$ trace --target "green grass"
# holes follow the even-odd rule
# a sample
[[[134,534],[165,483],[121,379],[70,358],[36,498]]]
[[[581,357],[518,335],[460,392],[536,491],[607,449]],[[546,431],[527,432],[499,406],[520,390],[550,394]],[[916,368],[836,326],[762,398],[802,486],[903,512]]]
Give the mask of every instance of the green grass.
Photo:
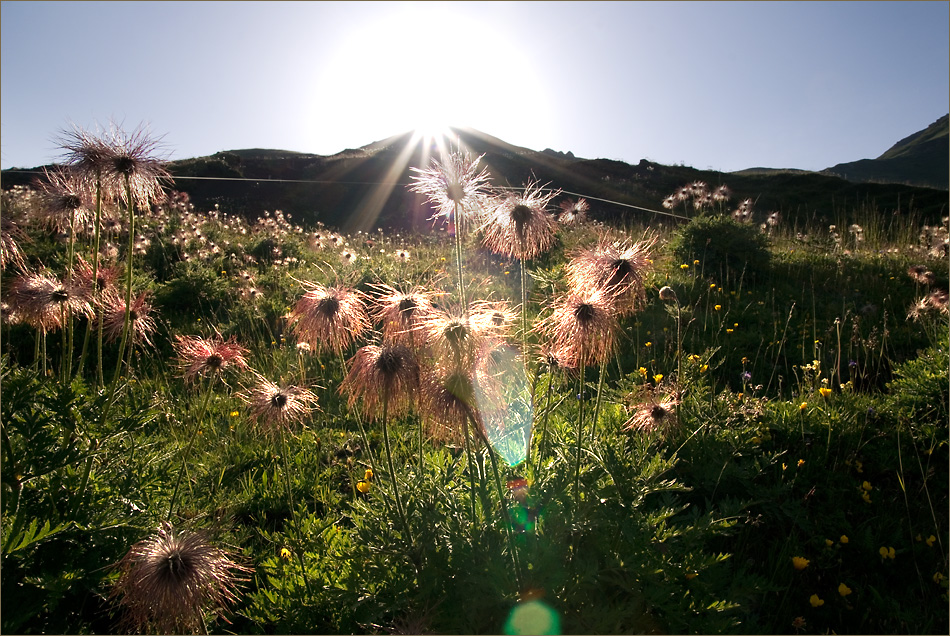
[[[360,420],[338,390],[345,370],[338,355],[300,355],[283,317],[304,292],[298,281],[344,284],[366,292],[372,283],[418,284],[455,293],[452,237],[374,232],[342,237],[323,228],[297,228],[281,218],[254,224],[178,208],[138,220],[151,245],[134,261],[136,291],[151,289],[159,325],[152,347],[137,348],[111,408],[88,359],[82,376],[65,386],[58,371],[71,352],[62,352],[58,333],[47,337],[47,376],[35,369],[35,330],[6,321],[2,328],[2,629],[18,633],[97,633],[115,631],[119,614],[107,598],[117,573],[110,567],[165,519],[183,454],[190,447],[173,523],[204,531],[254,569],[225,621],[208,615],[208,630],[248,633],[502,633],[513,610],[539,600],[566,633],[948,633],[948,335],[946,314],[931,312],[912,322],[905,316],[926,290],[908,277],[908,266],[924,263],[946,290],[948,262],[919,247],[914,222],[893,226],[862,209],[840,215],[838,242],[826,227],[780,227],[766,240],[754,273],[734,259],[713,259],[683,238],[711,231],[694,225],[663,229],[646,282],[647,306],[622,320],[619,352],[606,365],[599,418],[590,437],[598,372],[587,370],[580,463],[577,471],[578,376],[547,367],[530,346],[524,374],[534,391],[533,441],[528,462],[512,467],[480,445],[471,464],[464,447],[429,440],[422,416],[414,413],[390,421],[396,475],[386,474],[382,426]],[[249,365],[271,379],[307,383],[321,403],[283,446],[255,426],[237,393],[247,377],[236,374],[214,384],[185,382],[174,364],[173,336],[218,333],[247,346]],[[646,228],[630,222],[624,229],[590,225],[560,230],[556,247],[529,266],[531,324],[567,286],[563,265],[575,248],[591,246],[600,235],[636,239]],[[470,236],[464,266],[469,298],[520,301],[520,265],[483,251]],[[648,434],[623,430],[638,403],[682,388],[672,427]],[[21,244],[31,267],[63,268],[65,247],[28,224],[32,242]],[[498,488],[491,460],[501,461],[500,478],[526,477],[527,492]],[[675,309],[657,298],[663,285],[674,288],[680,305],[680,344]],[[28,216],[31,202],[5,194],[4,210]],[[376,470],[367,494],[356,488],[370,466],[371,450]],[[115,345],[105,345],[107,378],[115,366]],[[391,481],[396,482],[408,524],[398,516]],[[846,228],[861,223],[866,239],[857,242]],[[809,560],[804,570],[793,568],[793,556]],[[740,234],[727,252],[746,249]],[[3,270],[4,291],[16,274]]]

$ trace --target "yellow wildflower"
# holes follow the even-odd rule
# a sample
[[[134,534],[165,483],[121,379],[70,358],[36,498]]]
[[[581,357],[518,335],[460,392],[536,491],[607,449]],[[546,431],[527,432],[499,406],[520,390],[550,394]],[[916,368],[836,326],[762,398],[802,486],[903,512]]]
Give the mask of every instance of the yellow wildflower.
[[[852,593],[852,590],[848,586],[841,582],[838,587],[838,591],[841,596],[844,597]]]
[[[823,396],[821,397],[826,397],[826,398],[832,394],[832,389],[825,387],[821,387],[820,389],[819,387],[819,393]]]
[[[722,306],[718,304],[714,306],[714,310],[716,311],[720,311],[722,307]]]
[[[684,263],[680,267],[681,270],[685,270],[689,269],[689,265]]]
[[[638,370],[638,372],[641,376],[645,378],[646,377],[648,372],[646,368],[641,366]]]
[[[663,374],[656,374],[653,379],[656,383],[660,383],[664,377]]]
[[[813,594],[809,599],[811,606],[815,608],[822,606],[824,602],[817,594]]]
[[[802,570],[808,567],[810,561],[803,557],[798,556],[794,556],[792,559],[792,563],[795,570]]]
[[[939,572],[936,572],[932,577],[934,582],[938,584],[942,582],[945,578],[943,574]]]
[[[734,329],[730,328],[727,328],[725,332],[730,334],[734,332]]]
[[[706,372],[708,369],[708,365],[704,365],[706,364],[700,366],[700,372]]]
[[[691,580],[697,577],[699,573],[694,572],[690,572],[685,575],[686,580]]]
[[[840,536],[839,540],[841,544],[847,544],[849,541],[849,537],[848,539],[847,535],[841,535],[841,538]]]
[[[371,485],[368,481],[361,480],[357,482],[356,487],[359,492],[365,494],[370,491]]]
[[[869,492],[873,489],[871,484],[866,480],[862,483],[861,487],[864,491],[868,491]]]
[[[693,261],[693,265],[699,265],[700,263],[700,261],[698,259]]]
[[[807,408],[807,402],[802,402],[799,407],[801,412]]]
[[[797,465],[799,468],[804,465],[805,461],[806,460],[800,459],[799,459],[797,463]]]
[[[936,537],[934,535],[930,535],[925,541],[928,547],[932,547],[935,541],[936,541]]]
[[[862,491],[862,499],[867,503],[872,503],[872,501],[870,497],[868,492],[864,491]]]
[[[280,558],[281,558],[285,560],[289,560],[291,557],[291,552],[285,547],[280,549]]]
[[[830,539],[825,539],[825,543],[827,547],[830,547],[834,545],[834,542]]]
[[[230,417],[235,418],[233,417],[237,417],[240,415],[239,411],[234,411],[230,412]]]
[[[652,342],[648,341],[645,343],[645,347],[649,348],[650,347],[652,346]]]

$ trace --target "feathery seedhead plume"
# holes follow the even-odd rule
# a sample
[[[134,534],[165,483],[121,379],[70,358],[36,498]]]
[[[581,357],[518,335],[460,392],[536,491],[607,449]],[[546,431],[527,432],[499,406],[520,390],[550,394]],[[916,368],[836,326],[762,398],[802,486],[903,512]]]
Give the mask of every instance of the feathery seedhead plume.
[[[491,333],[486,327],[484,318],[479,319],[470,312],[466,315],[459,307],[453,307],[446,310],[439,309],[424,317],[420,324],[419,328],[432,355],[434,355],[438,363],[460,369],[470,370],[475,360],[475,355],[481,342]]]
[[[289,430],[292,425],[303,421],[317,405],[317,396],[310,390],[292,385],[279,385],[268,380],[258,373],[254,372],[254,385],[245,386],[239,397],[249,405],[252,416],[267,434],[272,434],[284,430]]]
[[[655,431],[668,431],[674,429],[677,423],[676,408],[679,402],[675,396],[671,396],[663,400],[652,399],[636,406],[633,415],[622,425],[622,430],[629,431],[639,431],[647,433]]]
[[[350,362],[350,368],[339,388],[341,393],[349,393],[348,405],[352,407],[358,399],[362,398],[364,415],[369,419],[374,419],[380,415],[383,407],[383,399],[387,400],[386,408],[390,416],[396,416],[406,412],[414,400],[420,383],[420,368],[413,353],[404,345],[383,343],[383,345],[369,345],[359,348]]]
[[[96,134],[74,126],[72,130],[62,131],[58,140],[59,146],[65,150],[65,160],[89,186],[95,187],[97,180],[101,180],[103,174],[107,168],[108,159],[112,151],[109,143],[103,138],[105,133]]]
[[[732,194],[731,190],[725,185],[720,185],[714,192],[712,196],[713,200],[717,202],[726,202],[731,198]]]
[[[57,231],[68,231],[71,223],[74,232],[80,232],[91,219],[89,195],[80,179],[66,168],[59,167],[51,171],[44,168],[44,179],[35,182],[35,188],[39,195],[40,204],[39,208],[40,220],[45,226]]]
[[[922,284],[930,286],[936,283],[936,279],[935,274],[923,265],[916,265],[910,267],[907,271],[908,275],[916,282]]]
[[[359,293],[351,289],[342,287],[327,287],[320,284],[301,281],[306,291],[286,317],[298,341],[307,342],[315,352],[326,348],[339,355],[348,347],[365,331],[370,327],[369,316]]]
[[[159,203],[166,198],[164,182],[171,182],[171,176],[165,168],[163,161],[154,155],[160,150],[159,140],[151,137],[142,125],[128,134],[113,125],[107,145],[108,149],[103,176],[107,186],[116,197],[127,204],[126,180],[127,179],[132,200],[131,204],[142,210],[147,210],[153,202]]]
[[[25,264],[22,252],[19,247],[19,243],[26,239],[26,235],[20,228],[18,224],[6,215],[0,216],[0,269],[6,269],[8,265],[13,265],[14,267],[22,269]]]
[[[619,327],[616,308],[602,289],[590,292],[574,292],[556,302],[550,315],[539,322],[536,328],[549,342],[551,352],[562,366],[572,368],[589,366],[606,360],[613,352],[616,340],[616,334]]]
[[[134,344],[152,345],[151,337],[158,328],[152,314],[152,308],[148,300],[151,293],[147,291],[140,294],[132,300],[130,312],[130,336]],[[113,290],[102,298],[102,310],[103,334],[107,342],[113,342],[120,338],[124,328],[126,309],[126,302],[124,297]]]
[[[481,227],[484,234],[483,243],[490,251],[522,260],[530,260],[547,251],[554,244],[556,236],[556,221],[546,210],[551,200],[560,194],[560,190],[547,192],[535,182],[529,182],[521,193],[510,194],[497,202],[489,211]]]
[[[91,297],[98,292],[106,292],[113,288],[115,282],[121,275],[120,267],[117,265],[106,267],[100,263],[94,278],[92,265],[81,256],[83,255],[76,255],[76,264],[73,269],[73,283],[85,290]]]
[[[204,614],[211,611],[220,615],[236,600],[237,584],[246,580],[244,576],[253,570],[235,562],[227,551],[211,545],[201,533],[174,530],[170,523],[164,522],[155,534],[135,544],[115,567],[120,573],[109,596],[124,610],[122,626],[135,631],[173,634],[205,632]]]
[[[675,292],[672,288],[668,286],[663,286],[659,291],[659,297],[662,301],[667,302],[673,302],[677,301],[677,297]]]
[[[440,292],[428,291],[419,286],[414,286],[406,291],[385,284],[370,285],[374,290],[370,313],[373,320],[381,326],[381,331],[384,342],[400,343],[414,348],[424,343],[424,337],[420,329],[425,318],[437,312],[432,301]]]
[[[8,299],[11,306],[22,321],[45,332],[54,331],[63,327],[63,321],[75,315],[92,318],[94,313],[89,294],[82,287],[70,282],[63,282],[54,277],[44,273],[29,273],[19,276],[12,282]]]
[[[625,242],[611,242],[604,236],[595,247],[580,250],[574,253],[567,265],[568,278],[573,288],[581,293],[597,290],[602,290],[617,306],[618,310],[625,314],[637,311],[645,301],[646,295],[644,282],[646,273],[652,263],[651,254],[657,240],[656,235],[645,235],[642,239],[633,243]]]
[[[501,338],[509,335],[510,328],[517,321],[517,315],[510,307],[508,301],[495,301],[479,300],[471,303],[470,308],[470,320],[478,325],[477,330],[487,336],[492,336]]]
[[[175,336],[174,348],[178,358],[178,365],[183,375],[186,380],[193,380],[200,375],[213,376],[219,375],[232,367],[239,370],[247,368],[247,362],[244,356],[248,351],[238,344],[232,335],[226,342],[219,334],[212,338],[208,339],[195,336]]]
[[[590,206],[585,198],[580,198],[575,201],[564,201],[559,205],[561,212],[558,218],[559,222],[566,225],[572,225],[582,223],[586,220],[588,211]]]
[[[456,444],[462,441],[465,427],[474,420],[480,427],[472,376],[470,372],[441,365],[437,365],[423,375],[420,390],[420,409],[425,417],[428,432],[431,438],[440,442]]]
[[[484,156],[474,157],[468,153],[459,151],[451,153],[441,162],[433,159],[427,169],[411,168],[417,175],[411,176],[414,182],[410,187],[410,191],[426,196],[429,203],[436,207],[437,211],[432,220],[440,218],[453,219],[456,207],[462,218],[476,219],[489,195],[490,177],[487,170],[478,171],[478,166]]]

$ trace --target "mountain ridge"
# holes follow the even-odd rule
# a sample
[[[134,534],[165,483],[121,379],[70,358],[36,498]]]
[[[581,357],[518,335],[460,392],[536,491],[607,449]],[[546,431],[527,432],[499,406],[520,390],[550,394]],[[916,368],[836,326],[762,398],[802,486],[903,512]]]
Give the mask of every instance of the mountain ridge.
[[[661,201],[687,183],[703,180],[712,187],[728,185],[734,193],[733,207],[746,198],[755,200],[761,217],[778,210],[788,219],[835,222],[844,206],[872,205],[891,214],[905,214],[913,210],[929,218],[939,218],[947,209],[946,191],[906,184],[853,182],[832,174],[784,169],[752,169],[731,173],[660,164],[643,159],[637,165],[605,158],[587,159],[551,149],[537,151],[514,145],[475,129],[455,128],[446,139],[451,147],[458,145],[477,156],[483,154],[483,166],[488,169],[496,186],[521,187],[530,181],[560,189],[574,198],[584,196],[593,202],[591,214],[594,218],[622,220],[627,214],[651,214],[656,222],[667,222],[670,212],[662,210]],[[409,131],[331,155],[259,148],[226,150],[202,157],[171,161],[168,165],[178,191],[187,192],[198,208],[220,207],[229,212],[254,218],[266,210],[280,209],[298,219],[351,230],[384,227],[423,229],[431,226],[425,200],[408,190],[414,168],[424,168],[438,149]],[[3,173],[4,189],[33,179],[6,169]],[[901,141],[916,147],[912,136]],[[690,210],[673,210],[680,215]]]

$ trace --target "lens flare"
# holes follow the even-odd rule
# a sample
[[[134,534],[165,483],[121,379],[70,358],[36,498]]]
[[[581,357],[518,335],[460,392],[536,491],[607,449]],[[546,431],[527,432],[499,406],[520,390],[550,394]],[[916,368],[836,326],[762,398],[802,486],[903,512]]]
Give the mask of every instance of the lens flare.
[[[508,344],[498,344],[488,354],[479,357],[476,372],[475,395],[478,408],[481,414],[486,436],[492,447],[510,467],[516,467],[526,460],[529,448],[533,418],[533,405],[522,356]]]
[[[509,635],[533,634],[540,635],[560,635],[560,620],[558,614],[546,604],[539,600],[531,600],[526,602],[520,603],[513,608],[504,627],[504,634]]]

